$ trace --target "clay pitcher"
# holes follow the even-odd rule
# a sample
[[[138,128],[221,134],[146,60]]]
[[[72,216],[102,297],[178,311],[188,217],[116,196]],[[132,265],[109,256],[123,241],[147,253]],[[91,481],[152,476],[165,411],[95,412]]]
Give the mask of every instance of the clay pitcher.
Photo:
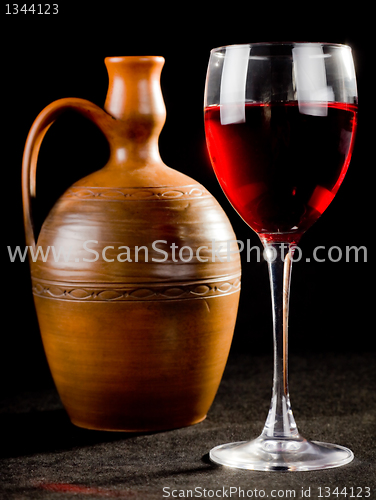
[[[161,57],[137,57],[106,57],[109,85],[104,109],[84,99],[68,98],[55,101],[44,109],[36,119],[28,135],[23,158],[23,197],[26,238],[31,254],[40,246],[47,258],[30,259],[33,295],[43,343],[50,369],[62,402],[72,422],[81,427],[106,430],[147,431],[176,428],[197,423],[204,419],[213,401],[223,373],[231,342],[237,313],[240,285],[240,262],[235,235],[225,214],[211,194],[193,179],[166,166],[159,156],[158,138],[165,120],[165,108],[160,86],[160,74],[165,60]],[[47,217],[35,242],[30,204],[34,196],[37,155],[45,133],[57,117],[66,109],[76,111],[96,124],[107,139],[110,149],[109,162],[100,170],[78,181],[61,196]]]

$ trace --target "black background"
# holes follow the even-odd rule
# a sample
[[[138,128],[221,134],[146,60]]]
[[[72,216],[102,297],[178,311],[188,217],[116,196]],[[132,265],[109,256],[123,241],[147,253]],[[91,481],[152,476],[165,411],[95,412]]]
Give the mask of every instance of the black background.
[[[370,27],[371,13],[352,11],[349,3],[333,8],[320,4],[291,5],[273,4],[255,6],[254,2],[226,4],[211,2],[210,7],[191,3],[135,4],[108,2],[59,3],[59,15],[18,14],[5,16],[6,8],[3,3],[2,66],[2,180],[3,195],[2,224],[3,248],[2,329],[0,347],[1,391],[7,393],[51,384],[33,305],[28,263],[10,262],[7,246],[25,245],[22,216],[21,183],[22,152],[28,131],[37,114],[53,100],[64,97],[83,97],[103,106],[108,82],[104,61],[105,56],[146,55],[162,55],[166,60],[161,83],[167,111],[167,121],[160,138],[160,153],[166,164],[191,176],[206,186],[217,198],[230,218],[238,239],[259,245],[258,238],[233,210],[223,194],[211,169],[206,150],[203,123],[203,98],[207,63],[210,49],[219,45],[264,41],[324,41],[350,44],[353,48],[358,80],[359,102],[359,123],[356,144],[349,171],[337,196],[322,218],[311,228],[301,241],[303,259],[294,265],[290,309],[290,352],[370,351],[374,334],[371,319],[374,290],[372,284],[372,242],[374,185],[374,126],[372,120],[374,64]],[[81,117],[66,114],[52,127],[43,143],[38,164],[36,222],[40,224],[57,198],[71,183],[105,164],[108,147],[99,132]],[[233,349],[250,349],[254,355],[272,351],[270,294],[266,263],[243,262],[243,286]],[[368,251],[367,262],[344,261],[319,263],[312,260],[315,245],[339,246],[344,254],[346,246],[366,246]]]

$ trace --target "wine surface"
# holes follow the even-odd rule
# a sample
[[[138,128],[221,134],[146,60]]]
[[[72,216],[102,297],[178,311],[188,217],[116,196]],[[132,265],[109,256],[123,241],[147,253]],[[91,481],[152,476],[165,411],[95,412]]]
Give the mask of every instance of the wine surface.
[[[279,233],[284,241],[298,241],[300,237],[323,213],[334,197],[347,171],[352,151],[356,126],[356,106],[344,103],[300,103],[293,101],[281,103],[245,103],[243,117],[239,123],[220,124],[229,122],[223,116],[231,116],[231,112],[220,106],[207,107],[205,111],[205,131],[210,158],[217,177],[229,201],[249,226],[261,235]]]

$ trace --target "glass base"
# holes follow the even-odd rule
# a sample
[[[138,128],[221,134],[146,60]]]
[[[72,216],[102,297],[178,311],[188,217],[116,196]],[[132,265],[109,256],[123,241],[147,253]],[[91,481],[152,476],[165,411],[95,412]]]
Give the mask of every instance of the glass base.
[[[317,470],[342,466],[352,461],[354,456],[352,451],[342,446],[314,441],[310,442],[301,437],[293,438],[274,438],[262,435],[255,440],[231,443],[218,446],[211,450],[209,456],[212,462],[234,468],[264,471],[300,471]]]

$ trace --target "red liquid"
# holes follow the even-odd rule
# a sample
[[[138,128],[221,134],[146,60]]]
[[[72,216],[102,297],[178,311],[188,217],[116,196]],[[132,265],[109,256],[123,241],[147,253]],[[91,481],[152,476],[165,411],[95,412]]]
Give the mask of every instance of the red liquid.
[[[356,106],[343,103],[330,103],[326,104],[308,103],[299,106],[297,102],[245,104],[245,122],[221,125],[220,106],[207,107],[205,111],[205,127],[207,144],[212,164],[219,182],[232,205],[251,228],[264,237],[297,242],[302,234],[318,219],[333,199],[346,173],[351,157],[356,127]]]

